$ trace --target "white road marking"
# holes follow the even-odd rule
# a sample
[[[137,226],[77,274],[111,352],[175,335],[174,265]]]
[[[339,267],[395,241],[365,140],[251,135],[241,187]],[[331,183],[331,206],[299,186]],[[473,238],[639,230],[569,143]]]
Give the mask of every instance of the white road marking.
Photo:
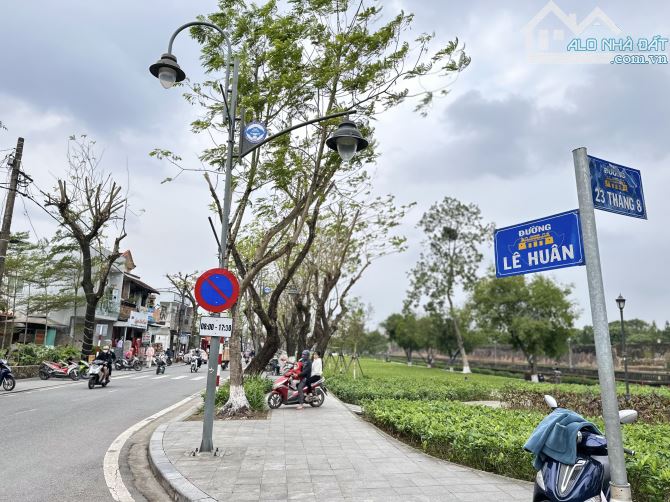
[[[29,412],[35,411],[38,409],[28,409],[30,410],[25,410],[14,413],[14,415],[16,415]]]
[[[103,465],[104,474],[106,483],[113,499],[118,502],[134,502],[134,500],[123,482],[118,463],[120,453],[127,439],[144,426],[156,419],[185,404],[189,401],[199,396],[198,392],[169,407],[164,409],[137,423],[120,434],[113,442],[108,449],[105,455]]]
[[[191,381],[196,381],[201,380],[205,378],[204,376],[201,376],[197,377],[191,378]]]
[[[150,377],[152,375],[145,375],[141,376],[134,377],[131,379],[135,380],[139,379],[146,378]]]
[[[173,380],[177,380],[187,378],[187,376],[185,375],[181,376],[179,376],[171,378]]]
[[[167,375],[161,375],[157,376],[152,378],[153,379],[158,379],[167,378]]]

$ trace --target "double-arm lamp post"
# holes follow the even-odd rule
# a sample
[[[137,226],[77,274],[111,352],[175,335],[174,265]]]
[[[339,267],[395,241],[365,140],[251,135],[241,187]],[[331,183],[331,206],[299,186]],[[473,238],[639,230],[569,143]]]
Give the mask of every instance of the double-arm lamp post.
[[[231,41],[227,33],[216,25],[208,22],[195,21],[184,24],[173,33],[168,44],[168,49],[157,62],[150,66],[151,74],[158,78],[162,86],[167,89],[184,80],[186,76],[178,64],[176,56],[172,52],[173,42],[178,34],[185,29],[195,26],[209,27],[217,31],[224,38],[226,59],[225,84],[222,88],[224,104],[224,114],[228,127],[228,134],[225,164],[225,181],[221,236],[219,251],[219,267],[226,268],[226,255],[231,197],[231,177],[234,153],[238,90],[239,58],[233,57]],[[213,448],[212,433],[213,427],[216,380],[216,367],[218,363],[219,337],[212,337],[210,345],[202,440],[200,448],[200,452],[211,452]],[[326,141],[327,147],[338,152],[344,161],[350,161],[357,151],[363,150],[368,146],[368,142],[358,130],[354,122],[345,119]],[[329,119],[348,115],[355,110],[342,111],[292,126],[247,147],[241,147],[237,157],[242,158],[264,144],[280,136],[288,133],[298,128]]]
[[[624,365],[624,376],[626,388],[626,401],[630,401],[630,396],[628,374],[627,353],[627,349],[625,341],[625,336],[624,323],[623,312],[625,305],[626,299],[620,294],[616,300],[617,305],[620,311],[621,344],[621,348]]]

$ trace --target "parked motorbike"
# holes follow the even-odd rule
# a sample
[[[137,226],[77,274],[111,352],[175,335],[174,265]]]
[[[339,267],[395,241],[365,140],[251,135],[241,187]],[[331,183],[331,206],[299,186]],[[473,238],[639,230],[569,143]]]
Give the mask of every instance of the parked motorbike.
[[[577,433],[577,459],[574,465],[563,464],[551,458],[547,457],[542,467],[537,473],[534,487],[533,502],[598,502],[610,500],[610,470],[608,458],[607,441],[604,436],[589,431],[583,430]],[[621,410],[619,414],[620,422],[626,424],[634,423],[638,416],[637,410]],[[552,411],[559,407],[555,399],[549,395],[545,395],[545,401]],[[625,453],[634,456],[635,452],[624,448]]]
[[[271,359],[269,363],[266,366],[265,370],[267,374],[271,374],[277,376],[279,375],[279,361],[277,357]]]
[[[167,364],[167,357],[163,354],[158,354],[156,357],[156,374],[164,374]]]
[[[105,368],[105,362],[97,359],[92,362],[92,363],[89,369],[88,388],[93,390],[96,385],[100,385],[105,388],[109,382],[105,375],[106,372],[102,370]]]
[[[5,391],[12,391],[15,386],[15,378],[12,372],[11,367],[9,367],[7,360],[0,359],[0,383]]]
[[[78,364],[74,362],[61,364],[48,361],[43,361],[38,372],[40,379],[46,380],[52,377],[59,378],[70,378],[75,381],[79,379],[79,369]]]
[[[80,377],[84,378],[88,378],[88,374],[90,366],[89,363],[81,359],[78,363],[79,367],[78,368]]]
[[[137,371],[141,371],[142,367],[142,363],[136,356],[132,356],[134,357],[131,359],[124,358],[120,359],[116,359],[114,363],[114,368],[117,370],[133,369]]]
[[[290,405],[299,404],[299,395],[298,390],[290,387],[292,377],[285,372],[283,376],[281,376],[274,381],[272,389],[267,398],[268,406],[272,409],[278,408],[282,405]],[[324,382],[324,377],[311,384],[309,388],[305,387],[304,400],[305,404],[308,404],[313,407],[319,407],[324,403],[327,392]]]

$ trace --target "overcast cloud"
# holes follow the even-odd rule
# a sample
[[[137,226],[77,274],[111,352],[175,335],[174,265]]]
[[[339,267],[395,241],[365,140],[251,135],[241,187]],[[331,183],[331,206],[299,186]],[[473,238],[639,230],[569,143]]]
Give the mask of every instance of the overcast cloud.
[[[505,226],[577,207],[571,149],[586,145],[590,154],[642,170],[649,221],[597,212],[602,263],[611,319],[617,313],[614,299],[620,292],[627,297],[626,315],[660,323],[670,318],[668,285],[670,274],[665,264],[670,242],[665,223],[670,207],[665,190],[670,184],[667,121],[670,116],[670,65],[533,64],[528,61],[522,29],[546,3],[528,0],[518,2],[433,0],[392,0],[381,2],[389,13],[401,8],[416,13],[416,33],[433,30],[442,42],[457,35],[466,45],[473,64],[452,85],[450,95],[437,102],[426,119],[413,114],[411,103],[381,116],[376,126],[382,155],[376,170],[375,191],[395,194],[401,203],[418,202],[403,228],[411,243],[408,252],[379,261],[369,271],[354,291],[374,308],[373,323],[400,309],[407,283],[406,274],[420,254],[422,236],[415,226],[422,213],[433,203],[447,195],[479,204],[486,219]],[[24,167],[40,186],[50,186],[65,168],[66,138],[73,133],[89,133],[104,150],[104,164],[126,186],[126,164],[130,175],[130,198],[133,210],[125,246],[132,250],[140,276],[155,287],[166,287],[165,273],[206,269],[216,263],[215,247],[207,221],[207,190],[200,177],[183,175],[175,183],[159,184],[164,177],[175,174],[165,163],[149,158],[148,151],[161,145],[175,149],[191,166],[207,139],[190,135],[188,124],[196,112],[174,91],[163,91],[146,69],[165,50],[170,33],[179,25],[216,9],[216,1],[93,2],[81,0],[53,2],[25,0],[1,4],[0,61],[4,76],[0,85],[0,120],[10,129],[0,133],[0,149],[13,148],[17,136],[25,137]],[[665,1],[631,2],[556,1],[557,6],[581,20],[598,6],[626,33],[649,37],[658,34],[666,36],[670,7]],[[39,237],[52,235],[52,221],[30,202],[16,204],[14,230],[30,230],[31,223]],[[578,324],[590,323],[585,270],[579,267],[551,272],[553,278],[576,285],[574,297],[583,313]],[[184,69],[195,79],[202,78],[196,42],[183,37],[174,45]],[[493,248],[486,250],[485,267],[493,262]]]

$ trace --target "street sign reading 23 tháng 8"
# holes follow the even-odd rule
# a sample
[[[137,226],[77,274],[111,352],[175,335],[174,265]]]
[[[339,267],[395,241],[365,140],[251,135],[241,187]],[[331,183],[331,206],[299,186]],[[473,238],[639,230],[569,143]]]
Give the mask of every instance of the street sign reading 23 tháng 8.
[[[640,171],[591,156],[588,156],[592,193],[594,208],[610,212],[643,219],[647,219],[647,216]]]
[[[231,337],[233,324],[232,318],[222,317],[209,317],[202,316],[200,323],[200,328],[199,332],[200,336],[214,336],[227,338]]]

